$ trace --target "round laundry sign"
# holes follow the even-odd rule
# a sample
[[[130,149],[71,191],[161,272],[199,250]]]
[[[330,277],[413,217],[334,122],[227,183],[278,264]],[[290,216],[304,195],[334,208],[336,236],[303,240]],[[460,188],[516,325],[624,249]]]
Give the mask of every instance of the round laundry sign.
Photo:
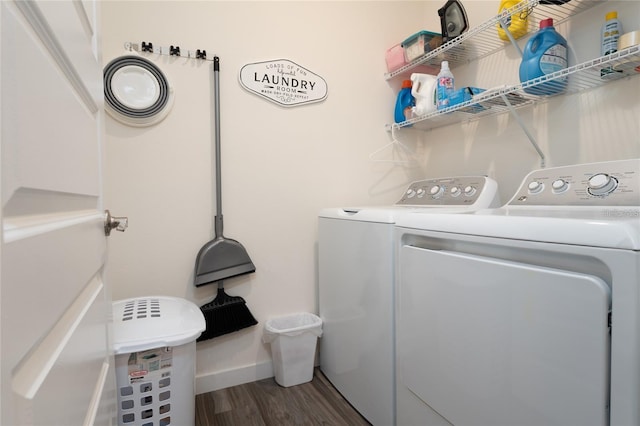
[[[245,64],[240,71],[240,82],[245,89],[271,101],[281,106],[289,107],[322,101],[327,97],[327,83],[322,77],[303,67],[291,61],[284,59]]]

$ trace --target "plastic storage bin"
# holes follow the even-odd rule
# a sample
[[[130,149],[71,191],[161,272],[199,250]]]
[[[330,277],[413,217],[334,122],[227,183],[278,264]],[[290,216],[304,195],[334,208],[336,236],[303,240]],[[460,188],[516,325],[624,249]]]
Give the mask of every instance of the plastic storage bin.
[[[402,46],[404,50],[405,61],[410,62],[430,51],[438,47],[442,44],[442,38],[441,34],[425,31],[421,31],[412,35],[402,42]]]
[[[407,64],[405,60],[404,52],[403,48],[401,44],[397,44],[386,51],[385,58],[388,72],[393,72]]]
[[[158,296],[154,297],[120,300],[113,303],[113,334],[117,388],[118,424],[122,426],[150,426],[191,425],[195,423],[195,368],[196,340],[206,327],[204,317],[199,308],[191,302],[178,298]]]
[[[284,388],[312,381],[317,340],[322,334],[322,319],[312,313],[300,313],[266,321],[263,342],[271,344],[275,381]]]

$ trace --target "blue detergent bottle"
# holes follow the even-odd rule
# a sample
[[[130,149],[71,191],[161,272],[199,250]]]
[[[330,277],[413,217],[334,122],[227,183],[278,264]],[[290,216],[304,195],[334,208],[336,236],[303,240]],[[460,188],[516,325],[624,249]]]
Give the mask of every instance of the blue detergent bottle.
[[[394,118],[396,123],[399,123],[405,121],[411,117],[411,110],[414,105],[415,107],[415,100],[411,92],[412,88],[412,84],[411,80],[403,80],[402,87],[398,95],[395,106],[395,111]]]
[[[528,41],[523,52],[523,56],[519,71],[519,75],[521,83],[549,74],[565,69],[568,65],[568,46],[566,40],[554,29],[552,17],[544,20],[540,21],[540,29]],[[560,93],[566,89],[567,81],[567,76],[539,84],[535,86],[524,88],[524,92],[535,95],[552,95]]]

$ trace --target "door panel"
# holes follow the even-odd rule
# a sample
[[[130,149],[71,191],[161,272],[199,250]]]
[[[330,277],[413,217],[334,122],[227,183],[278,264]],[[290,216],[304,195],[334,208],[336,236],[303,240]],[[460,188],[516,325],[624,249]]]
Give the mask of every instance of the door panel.
[[[115,423],[115,378],[109,336],[111,305],[109,288],[103,281],[106,256],[101,180],[102,124],[102,76],[96,26],[99,10],[96,2],[71,0],[67,1],[0,1],[0,140],[2,220],[0,295],[1,404],[0,425],[82,425]]]
[[[34,342],[46,335],[54,324],[74,302],[78,295],[91,281],[104,262],[104,235],[100,235],[100,231],[103,226],[101,218],[89,216],[86,222],[59,229],[49,230],[45,227],[39,234],[6,243],[3,250],[3,277],[8,277],[2,284],[3,317],[22,319],[15,327],[4,328],[3,339],[12,342],[10,346],[3,348],[3,361],[8,358],[17,361],[27,354]],[[19,229],[27,235],[29,227],[24,226],[8,233],[11,238]]]
[[[31,424],[50,424],[52,418],[57,419],[56,424],[79,425],[85,424],[85,418],[92,412],[86,408],[91,406],[96,384],[100,382],[107,352],[104,323],[104,313],[107,309],[103,285],[99,277],[94,277],[74,302],[42,340],[32,347],[30,353],[23,357],[12,375],[12,386],[20,411],[17,417]]]
[[[48,24],[67,55],[81,76],[88,77],[84,79],[88,87],[95,87],[95,81],[89,77],[95,71],[96,61],[90,59],[93,57],[92,38],[95,32],[92,18],[94,10],[92,2],[86,2],[76,1],[57,4],[55,2],[38,0],[34,2],[41,13],[43,18]],[[96,93],[95,99],[99,98],[100,94]]]
[[[18,10],[7,7],[2,13],[2,31],[11,34],[11,41],[3,37],[2,54],[11,61],[3,65],[2,74],[3,84],[2,99],[7,108],[3,110],[3,146],[2,189],[4,214],[8,216],[15,214],[40,214],[48,211],[28,211],[20,200],[11,200],[17,191],[27,192],[28,198],[33,198],[29,207],[33,207],[40,197],[46,199],[36,205],[47,210],[54,207],[57,194],[77,199],[79,203],[87,196],[85,208],[96,207],[97,197],[100,193],[99,138],[97,131],[99,116],[91,107],[96,108],[96,101],[92,106],[79,97],[78,89],[60,69],[50,52],[41,45],[39,36],[20,18]],[[101,75],[95,59],[92,76]],[[61,204],[65,205],[67,199],[62,199]],[[52,2],[54,6],[63,2]]]
[[[610,289],[599,277],[472,255],[403,246],[400,255],[398,334],[398,358],[401,386],[406,386],[426,404],[456,426],[503,425],[607,425],[609,362],[608,314],[610,307]]]

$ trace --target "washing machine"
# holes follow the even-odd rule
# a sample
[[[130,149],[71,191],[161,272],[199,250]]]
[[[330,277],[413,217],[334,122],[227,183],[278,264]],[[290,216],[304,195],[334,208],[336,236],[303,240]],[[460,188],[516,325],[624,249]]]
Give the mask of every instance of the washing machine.
[[[427,424],[465,426],[640,425],[640,159],[633,159],[535,170],[526,177],[514,197],[505,206],[465,215],[425,215],[415,212],[399,217],[396,225],[397,257],[397,425]]]
[[[412,211],[428,211],[434,213],[463,213],[498,205],[497,184],[492,178],[481,176],[430,179],[411,183],[397,203],[391,206],[323,209],[319,215],[318,255],[319,269],[319,312],[323,322],[323,335],[320,341],[320,369],[341,394],[373,425],[387,426],[395,423],[395,389],[394,289],[395,263],[394,224],[399,217]]]

